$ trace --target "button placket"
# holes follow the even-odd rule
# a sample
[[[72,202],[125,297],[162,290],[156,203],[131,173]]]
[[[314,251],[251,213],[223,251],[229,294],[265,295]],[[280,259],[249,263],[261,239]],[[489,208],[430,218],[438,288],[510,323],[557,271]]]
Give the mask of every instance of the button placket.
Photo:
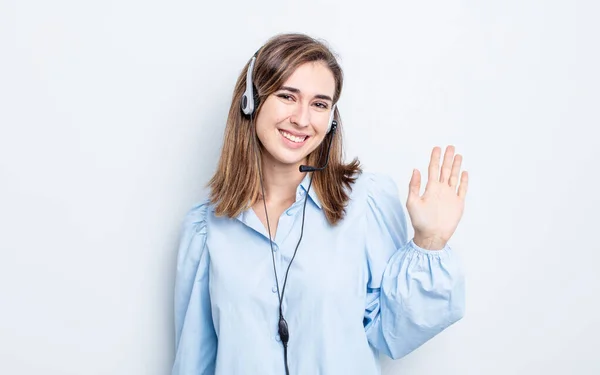
[[[279,275],[279,271],[281,262],[281,258],[279,249],[279,245],[274,241],[272,243],[272,250],[276,265],[278,273]],[[275,281],[271,289],[272,293],[277,294],[278,291],[276,282]]]

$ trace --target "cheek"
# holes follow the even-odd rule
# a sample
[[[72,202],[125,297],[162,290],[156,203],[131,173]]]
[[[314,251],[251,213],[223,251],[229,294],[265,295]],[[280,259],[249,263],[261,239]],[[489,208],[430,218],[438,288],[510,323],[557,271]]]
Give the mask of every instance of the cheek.
[[[290,116],[290,106],[286,105],[275,98],[269,98],[264,104],[259,116],[264,118],[265,122],[272,126],[276,125]]]
[[[319,148],[323,143],[327,141],[327,140],[323,131],[318,137],[314,137],[313,139],[313,143],[310,148],[309,151],[309,153],[311,153]]]
[[[256,119],[256,125],[258,134],[265,134],[272,133],[274,129],[278,127],[282,123],[286,120],[287,114],[283,111],[270,110],[262,112]]]
[[[327,113],[319,113],[319,117],[316,120],[315,126],[318,130],[319,134],[319,136],[324,138],[327,134],[326,133],[329,126],[330,115]]]
[[[326,122],[322,122],[314,126],[317,133],[316,136],[320,143],[327,135],[327,130],[328,126],[327,126]]]
[[[273,118],[262,117],[257,119],[256,125],[257,137],[261,144],[265,146],[275,144],[276,138],[278,135],[276,131],[277,127],[277,122]]]

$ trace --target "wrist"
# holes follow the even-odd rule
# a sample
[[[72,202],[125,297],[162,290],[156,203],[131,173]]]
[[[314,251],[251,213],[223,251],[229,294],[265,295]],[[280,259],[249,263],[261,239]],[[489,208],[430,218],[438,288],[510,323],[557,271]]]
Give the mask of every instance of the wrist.
[[[448,242],[440,238],[434,237],[424,237],[419,235],[415,235],[413,239],[414,244],[423,249],[430,250],[443,250],[446,245]]]

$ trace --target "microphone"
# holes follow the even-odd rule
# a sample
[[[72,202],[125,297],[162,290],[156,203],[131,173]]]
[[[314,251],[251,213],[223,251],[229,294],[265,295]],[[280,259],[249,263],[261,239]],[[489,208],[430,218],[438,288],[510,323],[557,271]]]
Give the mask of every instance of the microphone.
[[[330,150],[332,145],[332,141],[334,137],[336,129],[337,129],[337,121],[333,120],[332,122],[331,131],[331,136],[329,142],[329,144],[327,150],[326,160],[324,165],[320,167],[317,167],[305,165],[300,165],[299,170],[301,173],[308,172],[321,171],[325,169],[328,163]]]

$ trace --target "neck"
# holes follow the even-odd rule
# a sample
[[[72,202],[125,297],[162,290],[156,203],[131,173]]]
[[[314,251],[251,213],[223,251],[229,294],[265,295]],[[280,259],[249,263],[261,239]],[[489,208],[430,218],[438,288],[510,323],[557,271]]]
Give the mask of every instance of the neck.
[[[262,164],[262,170],[266,200],[268,203],[279,204],[294,202],[296,198],[296,191],[298,186],[307,174],[299,172],[299,166],[303,163],[298,163],[298,165],[284,165],[273,160],[267,157],[263,157]]]

